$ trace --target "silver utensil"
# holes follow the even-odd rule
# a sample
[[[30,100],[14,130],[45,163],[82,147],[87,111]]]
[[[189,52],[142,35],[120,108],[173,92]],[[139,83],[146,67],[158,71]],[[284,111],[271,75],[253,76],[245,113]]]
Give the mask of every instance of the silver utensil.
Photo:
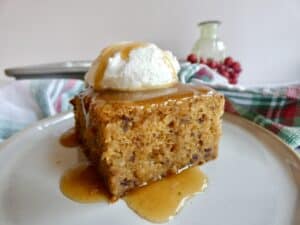
[[[35,79],[60,78],[69,79],[67,78],[74,79],[79,79],[84,80],[84,74],[87,72],[91,65],[91,61],[87,60],[83,61],[69,61],[53,63],[35,65],[19,67],[5,69],[5,74],[10,77],[14,77],[17,79]]]

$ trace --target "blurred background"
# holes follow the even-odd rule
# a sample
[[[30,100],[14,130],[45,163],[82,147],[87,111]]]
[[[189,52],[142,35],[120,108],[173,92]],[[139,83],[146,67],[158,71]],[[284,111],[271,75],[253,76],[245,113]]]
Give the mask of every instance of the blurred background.
[[[42,1],[34,0],[0,0],[0,83],[5,81],[3,69],[9,67],[67,60],[93,59],[98,55],[101,48],[112,42],[124,40],[145,40],[153,42],[166,49],[170,49],[179,58],[186,58],[199,36],[197,23],[204,20],[221,20],[220,37],[225,43],[227,47],[227,54],[240,61],[243,67],[243,72],[238,83],[250,85],[300,81],[300,0],[281,1],[277,0],[251,0],[246,1],[234,0],[221,1],[217,0],[155,0],[149,1],[133,0],[123,1],[111,0],[107,1],[99,0],[88,1],[54,0],[46,0]]]

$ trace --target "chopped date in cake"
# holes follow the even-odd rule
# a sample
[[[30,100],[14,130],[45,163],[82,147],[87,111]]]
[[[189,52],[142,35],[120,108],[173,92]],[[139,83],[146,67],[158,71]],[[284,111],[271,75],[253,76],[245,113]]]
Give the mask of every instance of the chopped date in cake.
[[[127,132],[128,130],[132,125],[132,121],[133,119],[123,115],[121,118],[122,122],[122,128],[124,132]]]

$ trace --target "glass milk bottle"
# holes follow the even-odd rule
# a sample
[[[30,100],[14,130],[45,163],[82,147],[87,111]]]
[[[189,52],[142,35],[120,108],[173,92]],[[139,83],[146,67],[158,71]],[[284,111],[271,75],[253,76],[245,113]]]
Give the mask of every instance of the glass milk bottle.
[[[199,57],[201,57],[205,59],[210,58],[217,60],[223,60],[225,57],[225,46],[223,42],[218,37],[218,29],[221,23],[220,21],[206,21],[199,23],[198,26],[200,30],[200,36],[198,40],[196,42],[191,52],[195,54]]]

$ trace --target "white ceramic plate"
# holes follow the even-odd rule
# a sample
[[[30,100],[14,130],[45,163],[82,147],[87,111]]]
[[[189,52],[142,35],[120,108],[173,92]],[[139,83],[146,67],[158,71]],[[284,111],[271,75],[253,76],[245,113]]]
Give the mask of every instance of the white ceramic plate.
[[[203,166],[202,169],[209,178],[209,185],[205,192],[191,199],[180,212],[169,224],[194,224],[217,225],[223,224],[234,225],[275,225],[300,224],[300,161],[297,155],[277,138],[265,130],[243,119],[237,117],[226,115],[223,124],[223,132],[218,159]],[[68,199],[59,191],[59,180],[63,172],[77,162],[77,152],[60,146],[58,139],[61,133],[73,125],[73,114],[69,113],[44,120],[16,135],[1,145],[0,156],[0,225],[56,225],[131,224],[152,224],[138,216],[121,200],[114,204],[101,203],[89,204],[79,204]]]

